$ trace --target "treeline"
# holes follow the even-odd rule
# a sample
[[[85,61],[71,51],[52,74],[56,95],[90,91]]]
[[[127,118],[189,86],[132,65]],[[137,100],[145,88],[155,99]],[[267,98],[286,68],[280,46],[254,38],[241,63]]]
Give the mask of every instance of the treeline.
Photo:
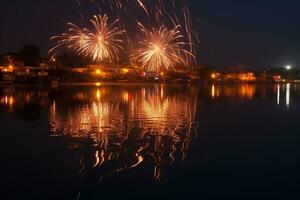
[[[11,64],[9,63],[10,61],[6,58],[11,57],[15,60],[24,62],[24,66],[40,67],[41,62],[51,62],[49,57],[45,58],[41,57],[40,51],[38,46],[36,45],[28,44],[30,45],[26,45],[16,52],[11,52],[3,55],[1,56],[0,54],[0,65],[4,65],[5,66]],[[85,66],[89,64],[93,64],[94,63],[91,59],[80,56],[72,52],[62,52],[62,53],[56,56],[55,59],[55,63],[56,63],[61,66],[66,67],[70,67]]]
[[[15,59],[22,61],[23,61],[24,65],[27,66],[31,66],[36,67],[40,66],[41,58],[40,54],[39,47],[35,45],[26,45],[19,50],[19,51],[11,53],[8,53],[0,57],[0,65],[8,65],[9,60],[6,59],[7,56],[11,56]]]

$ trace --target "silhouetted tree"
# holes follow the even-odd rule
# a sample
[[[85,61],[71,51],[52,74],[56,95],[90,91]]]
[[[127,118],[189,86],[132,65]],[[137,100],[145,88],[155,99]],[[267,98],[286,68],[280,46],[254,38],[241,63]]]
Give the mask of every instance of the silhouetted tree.
[[[0,66],[3,65],[4,65],[4,60],[2,55],[0,55]]]
[[[81,56],[74,54],[76,53],[68,52],[63,52],[62,54],[57,57],[58,61],[65,67],[72,67],[85,66],[92,63],[93,62],[89,60],[91,59]]]
[[[35,45],[25,45],[17,54],[17,56],[21,58],[23,61],[25,66],[31,66],[38,67],[40,63],[40,58],[39,47]]]

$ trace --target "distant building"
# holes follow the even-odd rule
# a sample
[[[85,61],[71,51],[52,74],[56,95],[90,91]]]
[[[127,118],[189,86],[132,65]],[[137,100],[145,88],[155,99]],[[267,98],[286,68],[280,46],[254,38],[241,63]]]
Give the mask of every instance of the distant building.
[[[9,54],[2,56],[2,61],[4,66],[13,66],[15,68],[20,68],[24,67],[24,62],[19,58],[15,55],[13,54]]]
[[[88,68],[86,67],[73,67],[70,69],[72,72],[79,73],[88,73]]]
[[[282,78],[282,76],[278,74],[279,75],[274,75],[273,78],[274,82],[277,83],[281,83],[286,82],[286,80]]]
[[[257,78],[256,77],[254,73],[252,72],[242,72],[238,73],[228,73],[224,75],[224,81],[228,81],[241,82],[252,82],[256,81]]]
[[[244,73],[240,73],[238,76],[239,81],[246,82],[252,82],[256,80],[256,78],[253,72],[246,72]]]

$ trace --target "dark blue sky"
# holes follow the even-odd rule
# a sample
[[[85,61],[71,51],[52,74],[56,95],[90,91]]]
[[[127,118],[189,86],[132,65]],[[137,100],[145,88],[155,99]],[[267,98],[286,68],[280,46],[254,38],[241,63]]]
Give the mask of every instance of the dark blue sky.
[[[189,0],[192,11],[193,18],[199,22],[193,27],[198,31],[201,42],[199,49],[198,61],[202,64],[220,66],[226,66],[244,64],[250,67],[261,67],[280,66],[288,64],[294,66],[300,66],[300,1],[294,0]],[[47,55],[47,51],[51,46],[49,39],[51,36],[59,34],[65,30],[65,23],[68,21],[77,22],[80,18],[78,12],[87,17],[97,14],[95,6],[87,7],[88,6],[80,7],[75,0],[0,0],[0,53],[12,52],[18,50],[25,44],[35,44],[39,46],[43,55]]]

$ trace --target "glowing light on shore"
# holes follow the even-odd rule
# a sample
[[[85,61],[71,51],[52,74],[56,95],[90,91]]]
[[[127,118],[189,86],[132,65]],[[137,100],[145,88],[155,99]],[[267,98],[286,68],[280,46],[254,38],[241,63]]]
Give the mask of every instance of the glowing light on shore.
[[[285,67],[286,70],[291,70],[293,68],[289,65],[288,65],[286,66]]]
[[[128,68],[124,68],[123,67],[122,72],[126,74],[127,72],[128,74],[129,70]]]
[[[103,72],[99,69],[97,69],[95,73],[97,74],[95,75],[101,75],[102,73]]]
[[[98,82],[94,84],[96,85],[94,86],[100,87],[102,84],[100,82]]]

